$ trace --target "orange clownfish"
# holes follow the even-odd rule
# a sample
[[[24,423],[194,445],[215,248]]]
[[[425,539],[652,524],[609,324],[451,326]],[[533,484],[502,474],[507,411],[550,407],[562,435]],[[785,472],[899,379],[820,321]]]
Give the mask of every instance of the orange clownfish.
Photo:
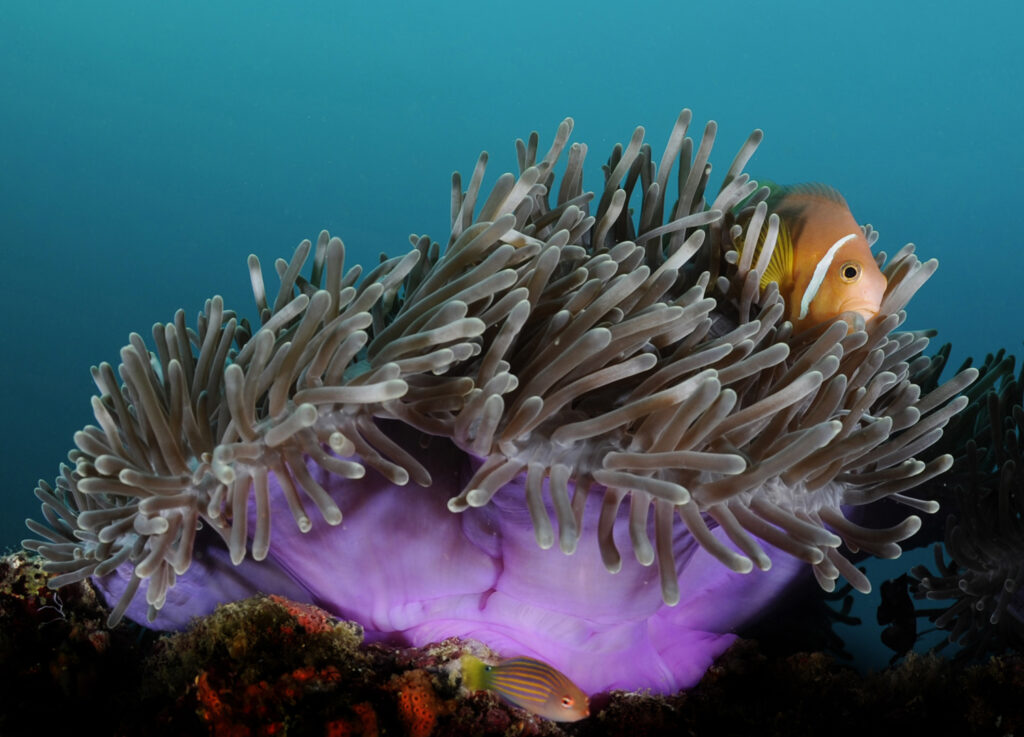
[[[867,320],[878,313],[887,282],[872,254],[868,242],[841,194],[826,184],[806,184],[784,186],[768,183],[771,193],[767,202],[769,212],[777,213],[780,221],[775,249],[761,279],[761,289],[775,281],[787,306],[787,317],[798,331],[836,318],[843,312],[857,313]],[[768,229],[767,220],[758,239],[758,251],[763,244]],[[738,249],[743,245],[742,233],[736,243]]]

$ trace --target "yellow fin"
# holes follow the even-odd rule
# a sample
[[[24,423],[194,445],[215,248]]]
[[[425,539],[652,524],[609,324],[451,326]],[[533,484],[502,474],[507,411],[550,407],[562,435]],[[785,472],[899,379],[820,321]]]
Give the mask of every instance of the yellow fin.
[[[771,258],[760,279],[760,289],[763,290],[772,282],[783,284],[791,277],[793,268],[793,247],[792,236],[784,218],[779,217],[779,229]],[[751,263],[756,266],[762,252],[769,228],[768,220],[766,219],[759,235]],[[734,241],[734,247],[741,253],[746,233],[742,232]]]
[[[760,287],[763,291],[771,282],[781,285],[791,278],[793,271],[793,243],[791,234],[784,218],[780,217],[779,230],[771,258],[760,280]],[[758,242],[758,253],[762,249],[767,235],[768,223],[766,222]]]

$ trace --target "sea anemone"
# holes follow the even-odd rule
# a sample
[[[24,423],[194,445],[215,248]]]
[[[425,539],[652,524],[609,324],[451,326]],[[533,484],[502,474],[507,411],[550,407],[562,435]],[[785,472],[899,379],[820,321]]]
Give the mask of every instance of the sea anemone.
[[[871,584],[838,548],[894,558],[921,523],[914,514],[883,530],[863,526],[846,512],[884,498],[930,513],[938,506],[905,493],[949,468],[951,457],[916,460],[968,400],[957,396],[978,373],[970,368],[923,396],[915,377],[929,368],[926,332],[898,332],[907,302],[938,265],[918,260],[910,244],[882,264],[888,285],[877,317],[849,316],[795,334],[776,285],[759,286],[779,226],[758,186],[743,170],[763,135],[756,130],[738,152],[712,202],[705,199],[716,125],[708,122],[698,146],[686,134],[692,115],[682,111],[657,164],[640,128],[608,158],[601,195],[583,191],[584,144],[573,143],[561,177],[554,172],[573,127],[567,118],[542,156],[536,133],[517,144],[519,174],[502,174],[487,195],[481,188],[488,156],[482,153],[465,191],[458,173],[452,180],[451,234],[444,250],[425,236],[367,273],[346,266],[343,242],[325,232],[274,265],[282,286],[268,299],[260,262],[248,257],[260,328],[254,330],[214,296],[190,329],[183,314],[153,327],[151,347],[134,333],[119,365],[94,367],[96,425],[83,428],[55,484],[37,487],[45,523],[27,522],[38,538],[23,543],[47,559],[55,587],[91,576],[113,602],[111,621],[144,615],[132,600],[143,586],[150,620],[172,626],[247,587],[305,596],[381,635],[421,642],[454,634],[479,638],[499,650],[546,659],[589,691],[614,686],[671,690],[693,683],[732,635],[807,564],[826,590],[841,575],[862,592]],[[674,161],[676,202],[667,200]],[[759,252],[753,246],[764,226],[768,237]],[[325,524],[309,516],[310,501]]]
[[[966,394],[971,404],[949,429],[941,444],[955,459],[953,468],[931,489],[950,513],[945,520],[944,544],[934,546],[934,571],[925,565],[914,566],[910,586],[918,599],[927,599],[928,607],[919,611],[949,633],[944,644],[958,644],[962,656],[977,657],[1024,645],[1024,449],[1024,374],[1014,375],[1014,358],[1001,351],[981,363],[979,380]],[[936,602],[947,602],[946,607],[935,610]]]

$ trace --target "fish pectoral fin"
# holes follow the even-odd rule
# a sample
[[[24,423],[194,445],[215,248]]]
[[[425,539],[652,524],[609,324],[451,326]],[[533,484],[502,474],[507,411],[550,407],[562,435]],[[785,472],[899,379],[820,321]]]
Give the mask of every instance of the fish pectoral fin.
[[[771,283],[784,284],[792,277],[793,269],[793,244],[791,232],[784,219],[780,218],[778,232],[770,260],[761,275],[760,286],[762,291]],[[759,257],[757,263],[761,263],[760,254],[764,247],[768,229],[767,221],[758,240]]]

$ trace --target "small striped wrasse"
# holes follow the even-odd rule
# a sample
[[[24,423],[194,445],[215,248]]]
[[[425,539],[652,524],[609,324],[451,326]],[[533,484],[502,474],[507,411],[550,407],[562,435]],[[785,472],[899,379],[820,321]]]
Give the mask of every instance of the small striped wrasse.
[[[566,722],[579,720],[589,716],[589,699],[569,678],[546,663],[529,657],[518,657],[504,660],[495,665],[488,665],[472,655],[464,655],[461,660],[463,683],[469,691],[484,690],[492,691],[508,702],[547,719]]]

